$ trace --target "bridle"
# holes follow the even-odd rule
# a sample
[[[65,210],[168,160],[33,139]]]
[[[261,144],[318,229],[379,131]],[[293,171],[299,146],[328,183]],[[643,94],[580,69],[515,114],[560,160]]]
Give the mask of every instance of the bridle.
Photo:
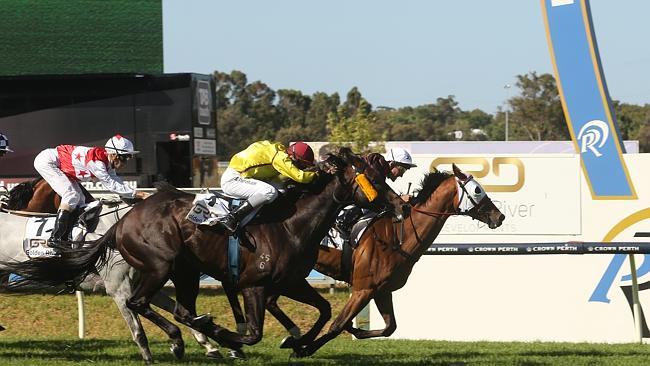
[[[459,203],[455,210],[450,212],[426,211],[413,206],[410,209],[425,215],[433,217],[444,216],[467,216],[472,217],[472,211],[481,207],[486,201],[486,197],[477,202],[467,190],[466,186],[469,182],[474,181],[474,177],[470,174],[467,179],[463,180],[459,179],[458,177],[454,177],[455,180],[460,192],[458,203]],[[463,201],[465,197],[470,200],[473,207],[467,210],[462,210],[460,206]]]

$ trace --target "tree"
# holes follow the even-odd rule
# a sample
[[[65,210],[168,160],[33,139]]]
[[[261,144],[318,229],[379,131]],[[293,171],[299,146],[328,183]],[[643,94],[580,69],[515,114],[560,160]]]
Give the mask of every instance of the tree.
[[[352,149],[358,153],[371,152],[370,141],[376,141],[377,134],[373,133],[371,129],[376,123],[376,116],[371,110],[371,106],[364,98],[358,100],[358,105],[354,109],[352,104],[345,104],[339,107],[336,113],[330,113],[327,123],[330,130],[329,140],[337,145],[342,146],[351,145]],[[347,116],[350,111],[354,111],[351,116]]]
[[[518,75],[516,85],[521,91],[521,95],[510,98],[508,102],[512,109],[510,117],[509,130],[513,139],[528,140],[565,140],[570,139],[567,125],[564,116],[558,91],[554,77],[549,74],[538,75],[535,71],[525,75]]]
[[[613,104],[622,140],[638,140],[639,142],[641,152],[646,152],[650,151],[650,105],[646,104],[642,106],[618,102],[614,100]]]

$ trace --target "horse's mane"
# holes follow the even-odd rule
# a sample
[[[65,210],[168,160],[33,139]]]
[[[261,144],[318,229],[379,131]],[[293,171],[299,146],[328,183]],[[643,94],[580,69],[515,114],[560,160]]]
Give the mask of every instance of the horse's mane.
[[[159,192],[168,192],[177,195],[189,195],[188,193],[180,190],[166,181],[157,181],[152,184],[155,189]]]
[[[44,178],[40,177],[33,180],[20,183],[14,187],[9,191],[9,198],[7,202],[7,209],[18,210],[25,208],[29,203],[34,193],[34,187],[39,181]]]
[[[422,188],[418,191],[417,195],[411,198],[411,205],[420,204],[426,202],[433,193],[440,185],[444,181],[453,175],[447,172],[436,171],[436,172],[427,173],[423,179],[421,183]]]

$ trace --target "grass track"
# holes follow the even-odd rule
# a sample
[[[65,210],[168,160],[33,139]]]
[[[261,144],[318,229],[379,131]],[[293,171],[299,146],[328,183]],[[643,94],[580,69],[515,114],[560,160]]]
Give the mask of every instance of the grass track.
[[[73,295],[30,295],[0,295],[0,323],[9,329],[0,333],[0,365],[143,365],[139,354],[122,319],[110,298],[98,295],[86,296],[87,326],[87,340],[76,339],[76,303]],[[615,366],[650,365],[650,346],[631,344],[608,345],[600,344],[460,342],[409,341],[397,340],[372,340],[354,341],[345,333],[310,358],[298,361],[305,365],[446,365],[451,366],[474,365],[520,365],[530,366],[553,365],[611,365]],[[165,335],[147,321],[143,320],[156,363],[162,365],[200,365],[231,364],[251,366],[262,365],[288,365],[290,351],[276,347],[285,334],[277,322],[267,316],[264,339],[259,345],[244,348],[250,358],[245,361],[213,361],[205,359],[202,349],[194,342],[187,329],[183,328],[187,348],[185,358],[177,362],[169,351]],[[232,327],[225,297],[217,291],[203,291],[199,304],[201,312],[212,312],[216,322]],[[315,314],[290,301],[282,301],[282,306],[304,326],[315,319]],[[333,295],[323,294],[332,304],[335,315],[349,296],[344,290]]]

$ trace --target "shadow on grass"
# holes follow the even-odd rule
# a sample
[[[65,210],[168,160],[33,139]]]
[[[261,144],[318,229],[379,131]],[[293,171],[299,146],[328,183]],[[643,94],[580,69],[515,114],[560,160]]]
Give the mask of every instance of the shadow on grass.
[[[89,361],[114,362],[118,364],[124,362],[143,362],[139,352],[133,341],[125,340],[4,340],[0,339],[0,359],[25,359],[25,362],[40,360],[44,361],[51,360],[64,360],[76,362]],[[155,362],[172,363],[176,362],[185,363],[204,363],[207,359],[202,352],[195,352],[194,348],[190,353],[186,353],[182,361],[176,360],[169,350],[167,342],[159,341],[150,342],[151,348]]]

